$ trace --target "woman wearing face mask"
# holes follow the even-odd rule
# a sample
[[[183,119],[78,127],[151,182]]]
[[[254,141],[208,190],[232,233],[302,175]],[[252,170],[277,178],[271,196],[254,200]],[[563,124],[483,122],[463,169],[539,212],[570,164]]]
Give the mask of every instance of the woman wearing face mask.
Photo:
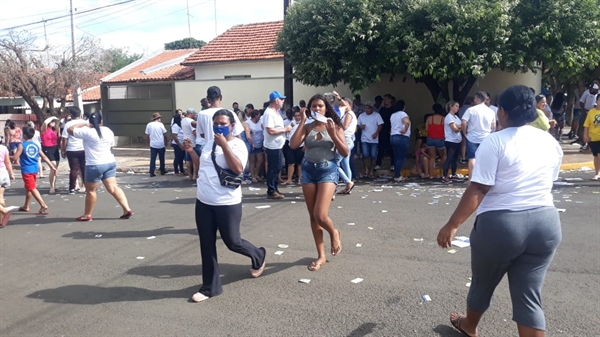
[[[245,142],[233,135],[234,119],[233,113],[225,108],[214,112],[213,123],[214,139],[208,140],[199,157],[194,151],[193,145],[188,138],[184,142],[186,151],[195,163],[199,165],[199,176],[197,182],[197,197],[195,209],[195,218],[199,236],[202,264],[202,285],[199,289],[190,299],[194,302],[200,302],[222,293],[222,288],[217,258],[216,241],[217,229],[229,250],[251,258],[251,266],[250,275],[255,278],[260,276],[265,268],[266,251],[264,247],[258,248],[240,237],[240,225],[242,214],[242,192],[239,186],[233,187],[226,184],[224,186],[217,170],[221,169],[228,170],[233,174],[239,176],[243,173],[244,165],[249,157]]]
[[[114,145],[114,133],[107,127],[101,126],[102,118],[101,113],[95,112],[89,116],[88,122],[76,124],[70,127],[67,131],[69,135],[83,140],[83,145],[86,160],[85,164],[84,183],[86,188],[85,207],[85,211],[84,215],[77,218],[76,221],[92,221],[92,213],[94,209],[97,198],[97,191],[101,181],[107,192],[112,195],[124,211],[119,219],[129,219],[134,213],[129,206],[127,199],[122,189],[117,185],[116,174],[116,160],[111,150]]]
[[[44,121],[41,127],[41,144],[43,153],[44,153],[57,169],[59,164],[60,159],[59,138],[59,134],[57,125],[58,121],[58,117],[50,117]],[[52,194],[56,193],[56,187],[55,189],[56,179],[56,172],[50,171],[49,175],[49,179],[50,187],[49,193]]]
[[[308,266],[309,270],[316,271],[327,261],[323,239],[323,230],[328,231],[331,242],[331,254],[335,256],[340,254],[342,250],[341,237],[341,232],[336,229],[328,214],[331,198],[339,181],[338,166],[336,162],[336,151],[342,156],[348,156],[349,152],[344,133],[344,128],[341,120],[327,100],[321,95],[315,95],[310,99],[308,106],[314,119],[313,123],[306,125],[306,114],[302,110],[300,123],[297,130],[290,141],[290,147],[295,150],[305,143],[305,152],[302,167],[302,175],[301,180],[304,197],[310,217],[311,227],[318,254],[318,258]]]

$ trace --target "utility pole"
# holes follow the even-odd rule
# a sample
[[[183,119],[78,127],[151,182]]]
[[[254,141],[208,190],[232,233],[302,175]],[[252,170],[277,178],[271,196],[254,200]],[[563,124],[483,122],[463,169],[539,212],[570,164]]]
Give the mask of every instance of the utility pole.
[[[191,30],[190,21],[189,4],[189,0],[186,0],[187,13],[188,27],[188,37],[191,38]],[[191,40],[190,42],[190,49],[191,47]]]
[[[284,57],[284,94],[286,98],[284,102],[284,109],[290,109],[293,105],[294,101],[293,92],[293,77],[292,79],[293,68],[290,62]],[[288,8],[291,4],[292,0],[284,0],[284,18],[286,17]]]
[[[75,37],[74,28],[75,28],[74,21],[74,17],[73,0],[70,0],[70,9],[71,31],[72,58],[73,65],[75,72],[75,85],[73,93],[73,104],[81,109],[83,108],[83,104],[81,96],[81,91],[78,73],[78,67],[76,59],[75,41]]]
[[[214,0],[214,13],[215,29],[215,37],[219,36],[218,35],[217,24],[217,4],[216,0]]]

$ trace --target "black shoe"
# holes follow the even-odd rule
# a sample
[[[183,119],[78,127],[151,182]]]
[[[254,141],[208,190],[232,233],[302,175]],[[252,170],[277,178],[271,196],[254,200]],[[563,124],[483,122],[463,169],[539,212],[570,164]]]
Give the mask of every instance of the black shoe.
[[[164,175],[168,172],[164,171],[161,171],[160,174],[162,175]]]
[[[150,177],[155,177],[157,175],[153,174],[150,174]]]
[[[76,193],[77,192],[73,189],[70,189],[68,193],[68,194],[72,194],[71,195]]]

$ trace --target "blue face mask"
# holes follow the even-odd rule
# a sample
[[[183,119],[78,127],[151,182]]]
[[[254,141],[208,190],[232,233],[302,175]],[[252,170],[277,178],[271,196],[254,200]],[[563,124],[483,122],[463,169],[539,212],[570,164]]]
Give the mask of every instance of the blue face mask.
[[[215,134],[221,134],[225,137],[227,137],[229,134],[230,133],[229,126],[223,126],[213,125],[213,130]]]

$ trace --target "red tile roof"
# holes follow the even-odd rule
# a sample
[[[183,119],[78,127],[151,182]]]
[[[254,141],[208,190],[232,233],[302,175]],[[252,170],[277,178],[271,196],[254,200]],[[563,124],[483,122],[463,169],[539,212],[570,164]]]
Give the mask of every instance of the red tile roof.
[[[279,33],[283,26],[283,21],[260,23],[234,26],[222,34],[217,37],[185,60],[181,65],[192,66],[205,63],[220,62],[226,62],[248,60],[257,60],[276,59],[283,58],[283,54],[275,51],[274,47]]]
[[[100,86],[96,86],[82,90],[82,101],[99,101],[101,98],[101,93]],[[67,103],[68,102],[73,102],[73,96],[69,94],[66,98]]]
[[[193,67],[183,66],[178,63],[171,65],[167,63],[198,51],[198,49],[183,49],[181,50],[167,50],[153,56],[139,60],[128,66],[114,73],[114,77],[109,76],[102,82],[141,82],[154,81],[183,80],[194,79],[195,73]],[[165,64],[164,68],[159,66]]]

